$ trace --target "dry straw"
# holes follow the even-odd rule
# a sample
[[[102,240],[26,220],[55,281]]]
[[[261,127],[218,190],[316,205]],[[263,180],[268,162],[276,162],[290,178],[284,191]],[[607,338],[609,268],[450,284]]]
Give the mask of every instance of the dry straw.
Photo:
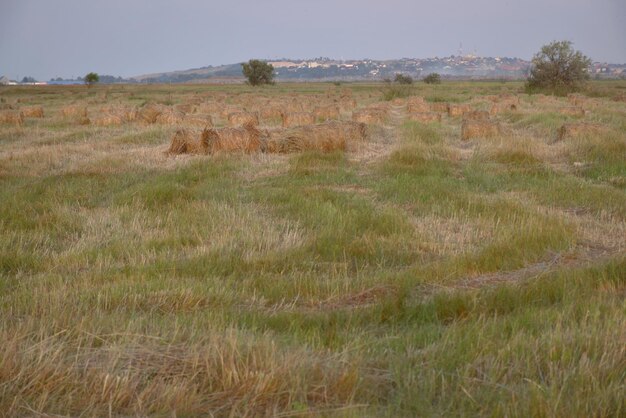
[[[465,120],[462,125],[462,131],[461,136],[462,140],[467,140],[475,138],[489,138],[497,136],[500,134],[500,125],[495,122],[475,120]]]

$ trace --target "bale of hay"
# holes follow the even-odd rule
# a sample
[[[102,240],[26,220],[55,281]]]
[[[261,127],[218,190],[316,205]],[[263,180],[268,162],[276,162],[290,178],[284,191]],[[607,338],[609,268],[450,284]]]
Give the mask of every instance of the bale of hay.
[[[568,106],[566,107],[561,107],[558,111],[559,113],[564,115],[577,117],[581,117],[585,115],[585,112],[583,108],[578,106]]]
[[[435,102],[430,104],[430,107],[431,111],[436,112],[447,113],[448,111],[448,103],[440,102]]]
[[[409,120],[414,121],[426,123],[437,122],[441,122],[442,118],[441,113],[431,112],[421,112],[417,113],[409,113]]]
[[[322,124],[303,126],[270,133],[265,146],[266,152],[279,153],[301,152],[308,150],[315,150],[323,152],[330,152],[338,150],[344,151],[367,138],[367,128],[366,124],[357,122],[346,122],[333,121]]]
[[[22,114],[23,112],[24,117],[39,118],[43,118],[44,116],[44,111],[42,106],[27,106],[29,107],[25,107],[21,108]]]
[[[185,115],[182,122],[185,125],[196,126],[204,128],[205,127],[213,127],[213,121],[211,115],[206,114],[204,115],[196,114],[194,115]]]
[[[266,106],[263,106],[259,111],[260,118],[266,121],[281,119],[282,115],[285,110],[283,107],[275,105],[270,105]]]
[[[183,114],[192,113],[193,113],[195,109],[195,105],[194,105],[190,103],[185,103],[187,104],[179,104],[174,107],[175,111],[176,111]]]
[[[352,117],[352,121],[361,123],[372,124],[384,124],[387,119],[387,113],[384,109],[370,108],[366,108],[353,112]]]
[[[256,113],[248,112],[236,112],[228,115],[228,122],[231,127],[238,127],[246,125],[251,125],[256,126],[260,123],[258,117]]]
[[[485,111],[475,110],[473,110],[468,112],[464,113],[463,118],[466,120],[489,120],[490,116],[489,112]]]
[[[70,105],[62,108],[61,111],[63,117],[70,118],[86,118],[88,114],[87,106],[82,105]]]
[[[466,113],[471,111],[471,107],[469,105],[465,104],[449,104],[448,107],[448,115],[451,117],[455,117],[462,116]]]
[[[202,140],[202,138],[198,135],[193,135],[191,131],[184,129],[177,130],[172,138],[170,146],[167,152],[169,154],[208,154],[208,144]]]
[[[24,114],[20,111],[14,111],[8,110],[10,111],[0,111],[0,123],[9,125],[22,126],[24,123]]]
[[[308,112],[285,112],[281,114],[282,122],[282,127],[294,127],[299,126],[310,125],[315,123],[315,117],[312,113]]]
[[[326,121],[330,120],[339,119],[340,115],[340,109],[336,106],[330,105],[328,106],[320,106],[314,109],[313,113],[316,119]]]
[[[93,124],[97,126],[117,126],[122,124],[124,122],[120,116],[106,113],[108,114],[103,114],[98,116],[93,119]]]
[[[160,124],[169,125],[174,125],[181,124],[183,120],[184,115],[176,110],[169,108],[165,108],[161,113],[157,115],[155,122]]]
[[[139,120],[145,123],[152,124],[156,123],[158,117],[164,110],[164,106],[152,103],[151,103],[144,106],[138,111],[137,116]]]
[[[557,131],[557,139],[561,140],[578,136],[585,135],[596,135],[602,133],[607,129],[603,125],[592,123],[577,122],[579,123],[567,123],[561,126]]]
[[[227,120],[230,114],[238,113],[242,111],[241,107],[231,105],[221,106],[219,113],[220,117]]]
[[[431,111],[430,107],[426,102],[422,101],[412,101],[407,104],[407,111],[410,113],[426,113]]]
[[[262,143],[265,138],[266,134],[258,130],[255,124],[246,124],[245,126],[237,128],[228,128],[214,129],[208,128],[203,131],[201,137],[202,143],[205,144],[209,153],[213,154],[217,152],[237,152],[252,153],[261,151],[262,147]]]
[[[475,138],[488,138],[496,136],[500,134],[500,125],[496,122],[473,120],[464,120],[462,126],[462,131],[461,136],[462,140],[467,140]]]

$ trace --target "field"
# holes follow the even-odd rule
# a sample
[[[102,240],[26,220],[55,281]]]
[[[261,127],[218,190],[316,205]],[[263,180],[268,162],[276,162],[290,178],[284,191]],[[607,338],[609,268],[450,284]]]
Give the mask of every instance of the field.
[[[280,84],[266,88],[208,85],[9,87],[0,92],[0,416],[146,416],[497,416],[618,417],[626,412],[626,81],[594,82],[587,96],[556,97],[524,94],[521,83],[451,82],[436,86],[416,85],[411,97],[383,102],[382,84]],[[225,140],[227,132],[236,132],[241,142]]]

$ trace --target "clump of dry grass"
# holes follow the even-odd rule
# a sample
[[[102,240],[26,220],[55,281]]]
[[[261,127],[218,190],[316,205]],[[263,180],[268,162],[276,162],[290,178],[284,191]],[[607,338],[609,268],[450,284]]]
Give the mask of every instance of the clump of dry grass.
[[[338,107],[333,105],[328,105],[326,106],[320,106],[314,109],[313,113],[315,118],[318,120],[328,121],[329,120],[339,119],[340,115],[340,111]]]
[[[169,154],[208,154],[208,145],[205,140],[204,142],[202,137],[186,129],[178,129],[172,138],[170,146],[167,152]]]
[[[61,108],[61,112],[64,118],[87,118],[88,114],[88,110],[86,106],[82,105],[69,105]]]
[[[412,121],[422,122],[426,123],[435,122],[441,122],[442,118],[441,113],[431,112],[422,112],[420,113],[409,113],[408,118]]]
[[[449,105],[448,103],[440,102],[435,102],[430,104],[430,110],[433,112],[448,113],[448,109]]]
[[[42,106],[27,106],[20,109],[24,116],[24,117],[39,118],[43,118],[44,116],[44,111]]]
[[[463,118],[466,120],[489,120],[490,118],[489,112],[485,111],[476,110],[472,110],[463,114]]]
[[[424,101],[410,100],[407,104],[407,111],[410,113],[426,113],[431,111],[431,109],[429,105]]]
[[[491,107],[490,112],[489,110],[490,115],[496,115],[502,112],[509,111],[516,111],[518,107],[517,103],[511,102],[506,101],[504,102],[500,102],[494,103]]]
[[[174,107],[174,109],[178,112],[183,114],[192,113],[195,111],[195,105],[191,103],[187,103],[183,104],[179,104]]]
[[[475,138],[490,138],[499,135],[501,130],[499,124],[495,122],[484,121],[478,120],[464,120],[462,126],[462,131],[461,136],[462,140],[467,140]]]
[[[158,117],[164,110],[164,106],[157,104],[151,103],[144,106],[138,111],[137,116],[139,119],[141,121],[148,124],[152,124],[156,123]]]
[[[283,153],[300,152],[308,150],[314,150],[324,152],[331,152],[337,150],[345,151],[360,142],[366,140],[367,136],[367,128],[364,123],[354,122],[343,122],[333,121],[331,122],[315,125],[303,126],[280,131],[271,132],[267,140],[266,151],[274,153]]]
[[[377,108],[366,108],[353,112],[352,116],[352,120],[355,122],[370,124],[383,124],[387,121],[388,113],[385,109]]]
[[[282,120],[282,127],[294,127],[298,126],[311,125],[315,123],[315,117],[312,113],[308,112],[285,112],[281,114]]]
[[[165,108],[160,114],[156,116],[156,123],[167,125],[177,125],[182,123],[183,121],[184,114],[177,111],[177,110],[170,108]]]
[[[188,115],[188,114],[184,116],[182,123],[185,125],[204,127],[213,127],[213,121],[211,115],[205,114],[200,114]]]
[[[93,124],[97,126],[120,126],[123,122],[122,118],[119,116],[111,114],[103,114],[93,118]]]
[[[265,132],[261,132],[254,124],[250,123],[242,127],[234,128],[233,127],[217,129],[206,129],[202,132],[201,137],[202,143],[206,145],[209,153],[212,154],[219,152],[235,152],[254,153],[262,150],[262,144],[265,136]]]
[[[585,115],[585,111],[582,107],[578,106],[569,106],[567,107],[561,107],[558,111],[559,113],[564,115],[578,117],[582,117]]]
[[[24,123],[24,114],[20,111],[0,111],[0,123],[9,125],[22,126]]]
[[[462,116],[466,113],[470,112],[472,110],[470,106],[466,104],[449,104],[448,107],[448,115],[451,117],[455,117]]]
[[[557,139],[561,140],[578,136],[585,135],[595,135],[600,134],[606,130],[606,127],[600,124],[580,122],[578,123],[567,123],[563,125],[558,129],[557,134]]]
[[[259,120],[257,114],[252,112],[235,112],[228,115],[228,122],[231,127],[239,127],[247,125],[251,125],[256,126],[259,124]]]
[[[265,121],[276,120],[282,118],[282,115],[285,110],[282,106],[278,105],[267,105],[260,108],[259,113],[260,118]]]

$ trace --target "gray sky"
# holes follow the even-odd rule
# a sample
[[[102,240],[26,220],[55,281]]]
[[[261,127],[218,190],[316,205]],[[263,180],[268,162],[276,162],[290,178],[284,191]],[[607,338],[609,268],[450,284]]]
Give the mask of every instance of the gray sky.
[[[487,56],[515,56],[528,59],[544,44],[553,40],[570,39],[576,48],[596,61],[626,63],[626,0],[384,0],[237,0],[221,1],[179,0],[0,0],[0,74],[15,78],[29,75],[41,80],[82,75],[90,71],[124,77],[148,73],[240,62],[253,58],[310,58],[322,56],[349,59],[448,56],[457,53],[461,41],[465,51]]]

